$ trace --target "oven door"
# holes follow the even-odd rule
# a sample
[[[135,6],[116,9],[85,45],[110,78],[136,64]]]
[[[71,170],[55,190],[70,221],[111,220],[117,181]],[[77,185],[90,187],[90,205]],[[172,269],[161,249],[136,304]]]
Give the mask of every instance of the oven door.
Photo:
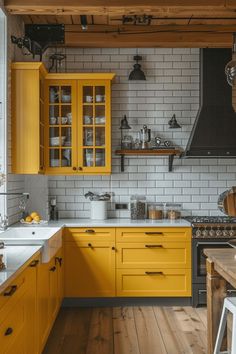
[[[231,248],[231,247],[228,243],[228,239],[212,239],[208,240],[204,239],[193,239],[192,247],[193,275],[193,283],[205,283],[206,281],[206,257],[204,253],[204,249],[221,248]]]

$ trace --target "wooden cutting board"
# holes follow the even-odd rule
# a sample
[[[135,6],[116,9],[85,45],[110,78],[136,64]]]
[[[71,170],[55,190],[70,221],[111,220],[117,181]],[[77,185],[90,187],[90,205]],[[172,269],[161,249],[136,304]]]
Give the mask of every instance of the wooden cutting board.
[[[224,200],[224,206],[225,210],[229,216],[236,217],[236,187],[232,187],[232,188],[227,196]]]

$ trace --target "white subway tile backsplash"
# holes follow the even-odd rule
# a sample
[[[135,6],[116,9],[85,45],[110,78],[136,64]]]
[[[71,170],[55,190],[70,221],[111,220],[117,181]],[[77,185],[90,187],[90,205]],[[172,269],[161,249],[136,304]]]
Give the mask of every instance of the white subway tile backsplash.
[[[147,78],[145,82],[139,81],[133,82],[128,80],[128,76],[133,66],[133,57],[136,53],[136,48],[69,48],[67,52],[68,58],[67,65],[69,69],[74,70],[115,72],[117,74],[112,87],[112,153],[120,146],[120,121],[125,113],[133,130],[128,132],[135,139],[139,130],[145,124],[152,129],[152,135],[167,139],[184,149],[187,143],[199,106],[199,48],[148,48],[138,49],[143,58],[141,64]],[[216,205],[218,194],[236,183],[236,174],[235,159],[222,160],[218,159],[174,159],[173,172],[168,173],[168,157],[134,157],[125,159],[125,173],[120,173],[120,158],[113,154],[111,176],[58,177],[54,176],[49,177],[49,194],[58,196],[60,217],[90,217],[90,203],[84,198],[84,194],[89,190],[96,192],[107,191],[113,192],[112,203],[108,204],[109,217],[129,217],[129,211],[114,211],[114,202],[129,202],[131,194],[145,194],[148,201],[178,202],[183,203],[184,214],[207,215],[219,215]],[[182,127],[181,129],[169,129],[167,121],[175,114]],[[20,185],[18,180],[16,188]]]

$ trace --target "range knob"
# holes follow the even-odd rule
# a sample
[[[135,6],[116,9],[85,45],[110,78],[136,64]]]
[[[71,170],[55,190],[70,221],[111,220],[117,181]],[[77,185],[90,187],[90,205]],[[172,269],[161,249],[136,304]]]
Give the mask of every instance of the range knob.
[[[216,235],[217,237],[221,237],[222,235],[222,230],[220,230],[219,226],[218,229],[216,231]]]
[[[209,232],[209,236],[211,237],[215,237],[216,233],[214,229],[211,229]]]
[[[223,235],[224,237],[228,237],[229,235],[229,231],[225,229],[224,231],[223,229]]]
[[[232,237],[236,236],[235,235],[235,232],[232,228],[229,232],[229,236]]]
[[[205,237],[209,236],[208,235],[208,230],[205,228],[202,232],[202,236]]]
[[[198,237],[201,237],[202,233],[200,229],[198,228],[196,231],[195,235]]]

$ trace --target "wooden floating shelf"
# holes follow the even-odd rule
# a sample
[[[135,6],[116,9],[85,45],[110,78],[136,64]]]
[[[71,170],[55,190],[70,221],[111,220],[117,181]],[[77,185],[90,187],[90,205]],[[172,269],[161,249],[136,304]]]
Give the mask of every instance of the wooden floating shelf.
[[[124,172],[124,160],[125,156],[139,156],[137,155],[144,156],[168,156],[169,160],[169,166],[168,171],[171,172],[173,167],[173,164],[174,156],[180,156],[181,154],[181,150],[173,148],[167,149],[163,149],[159,148],[161,149],[131,149],[127,150],[125,149],[117,150],[116,149],[115,154],[120,156],[121,158],[121,171]]]

